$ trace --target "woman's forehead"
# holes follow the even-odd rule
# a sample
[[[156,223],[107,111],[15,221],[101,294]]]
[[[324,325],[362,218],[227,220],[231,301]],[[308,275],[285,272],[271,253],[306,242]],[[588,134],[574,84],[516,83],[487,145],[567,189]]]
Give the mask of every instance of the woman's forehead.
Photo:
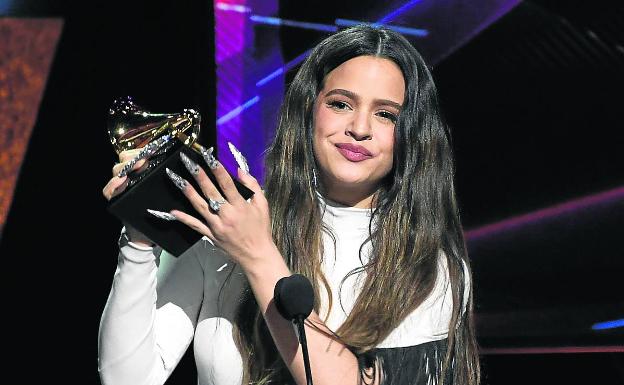
[[[405,82],[401,71],[397,64],[388,59],[370,56],[358,56],[343,63],[327,74],[324,81],[322,93],[326,93],[334,89],[343,89],[365,98],[384,99],[391,100],[401,105],[404,97]]]

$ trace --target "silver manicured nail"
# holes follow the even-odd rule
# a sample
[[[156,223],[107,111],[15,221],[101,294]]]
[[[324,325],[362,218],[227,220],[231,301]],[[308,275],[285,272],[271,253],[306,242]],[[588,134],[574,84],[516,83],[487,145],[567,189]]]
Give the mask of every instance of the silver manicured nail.
[[[168,168],[166,168],[166,172],[168,176],[174,183],[179,189],[183,190],[187,187],[188,183],[185,179],[179,176],[179,175],[172,171]]]
[[[209,149],[202,151],[202,156],[209,167],[210,169],[214,169],[217,168],[219,164],[218,160],[214,157],[213,153],[214,151],[214,147],[210,147]]]
[[[121,170],[117,176],[120,178],[125,177],[128,173],[141,158],[137,157],[128,162]]]
[[[197,176],[198,175],[200,170],[200,166],[189,158],[187,155],[182,152],[180,152],[180,157],[182,161],[182,162],[187,169],[193,176]]]
[[[176,221],[177,219],[174,215],[169,213],[155,210],[147,209],[147,212],[152,215],[160,219],[168,221]]]
[[[155,153],[159,149],[171,140],[170,135],[163,135],[163,136],[149,143],[144,147],[142,149],[137,156],[128,162],[121,170],[118,175],[120,178],[125,176],[131,171],[138,161],[149,157]]]
[[[247,174],[249,174],[249,167],[247,163],[246,159],[238,149],[230,142],[228,142],[228,146],[238,165],[240,169],[244,171]]]
[[[213,246],[215,246],[214,242],[209,238],[207,236],[203,236],[202,239],[202,240],[206,241],[212,245]]]
[[[126,164],[121,170],[118,175],[119,178],[125,177],[133,168],[139,160],[143,159],[144,157],[141,153],[127,163]]]

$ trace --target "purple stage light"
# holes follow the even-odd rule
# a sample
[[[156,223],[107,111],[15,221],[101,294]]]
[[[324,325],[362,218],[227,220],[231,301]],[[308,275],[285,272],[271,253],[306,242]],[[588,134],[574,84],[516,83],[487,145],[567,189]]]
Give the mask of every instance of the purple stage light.
[[[290,61],[283,66],[278,68],[268,75],[264,77],[256,83],[256,87],[260,87],[267,83],[271,80],[287,71],[291,69],[303,61],[310,54],[311,50],[307,50]]]
[[[535,223],[541,222],[547,219],[556,217],[577,211],[597,205],[624,199],[624,186],[600,193],[569,201],[553,206],[522,215],[514,217],[466,231],[466,238],[472,241],[497,234],[498,233],[510,231]]]
[[[283,66],[283,61],[279,47],[278,32],[265,29],[260,30],[255,27],[256,23],[249,17],[254,13],[269,15],[277,13],[278,1],[239,0],[230,2],[220,1],[214,3],[215,15],[215,37],[217,72],[217,119],[216,123],[217,149],[219,159],[230,172],[236,169],[236,164],[228,149],[227,142],[234,144],[246,157],[252,174],[262,181],[263,173],[262,153],[268,145],[274,124],[276,109],[270,109],[266,102],[280,100],[283,93],[283,82],[275,82],[260,89],[256,85],[257,79],[264,77],[266,73]],[[272,48],[259,50],[249,49],[257,42]],[[281,73],[273,73],[271,79],[280,77]]]
[[[250,15],[250,20],[254,22],[259,23],[277,26],[286,26],[328,32],[335,32],[339,28],[334,25],[306,22],[291,20],[283,19],[275,17],[262,16],[258,15]]]
[[[481,355],[498,355],[521,354],[525,355],[528,354],[568,354],[591,353],[613,353],[624,352],[624,346],[612,345],[606,345],[604,346],[572,346],[550,347],[539,347],[495,348],[490,348],[480,347],[479,351]]]
[[[430,33],[424,29],[420,29],[405,27],[395,26],[386,24],[374,23],[369,23],[355,20],[343,19],[335,19],[335,25],[348,27],[355,26],[365,24],[370,25],[374,27],[379,27],[383,26],[389,29],[402,34],[407,35],[419,37],[425,37]]]
[[[237,116],[245,110],[255,104],[260,100],[260,96],[256,95],[241,105],[230,111],[221,117],[217,119],[217,125],[223,124],[229,121]]]
[[[424,0],[411,0],[395,10],[389,13],[377,21],[377,24],[386,24],[393,21],[399,16],[407,11],[413,7]]]
[[[284,67],[280,67],[272,72],[268,75],[264,77],[256,83],[256,87],[260,87],[267,83],[273,79],[284,73]]]
[[[215,9],[219,10],[220,11],[229,11],[241,13],[250,13],[252,9],[243,5],[224,3],[226,2],[216,2],[215,5]]]
[[[242,10],[247,9],[246,2],[242,1],[235,4],[229,4],[222,2],[215,3],[215,49],[217,72],[217,104],[216,108],[217,122],[240,107],[245,97],[244,92],[244,68],[243,53],[245,49],[247,15]],[[234,168],[234,160],[229,157],[224,156],[227,150],[227,142],[231,142],[239,148],[239,139],[240,135],[235,128],[238,122],[232,121],[231,117],[227,120],[231,122],[230,127],[221,127],[217,124],[217,155],[226,168],[230,169]]]

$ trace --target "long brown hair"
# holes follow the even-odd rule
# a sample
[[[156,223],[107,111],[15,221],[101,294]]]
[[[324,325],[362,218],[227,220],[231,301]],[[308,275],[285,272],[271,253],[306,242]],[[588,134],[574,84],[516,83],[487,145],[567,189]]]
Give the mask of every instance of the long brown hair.
[[[323,255],[321,206],[314,181],[315,160],[312,147],[313,129],[313,105],[327,74],[342,63],[357,56],[367,55],[391,59],[402,71],[406,86],[404,105],[396,124],[393,168],[377,192],[370,227],[371,256],[362,269],[366,277],[361,291],[353,309],[334,336],[357,354],[372,350],[431,294],[437,275],[437,261],[440,250],[446,255],[453,300],[452,318],[449,325],[447,351],[442,368],[443,377],[459,385],[476,385],[479,381],[479,363],[472,317],[472,297],[463,283],[469,279],[469,264],[453,186],[454,169],[448,129],[441,118],[436,89],[430,72],[420,55],[404,37],[387,29],[361,26],[344,30],[330,36],[317,45],[297,73],[285,96],[274,140],[267,153],[265,191],[270,204],[273,236],[275,242],[292,271],[305,275],[312,281],[317,299],[321,290],[325,290],[331,306],[331,292],[321,269]],[[235,337],[244,362],[244,383],[266,383],[277,379],[286,370],[250,291],[240,305]],[[463,297],[468,296],[468,307],[462,312]],[[316,301],[314,309],[318,312],[320,304]]]

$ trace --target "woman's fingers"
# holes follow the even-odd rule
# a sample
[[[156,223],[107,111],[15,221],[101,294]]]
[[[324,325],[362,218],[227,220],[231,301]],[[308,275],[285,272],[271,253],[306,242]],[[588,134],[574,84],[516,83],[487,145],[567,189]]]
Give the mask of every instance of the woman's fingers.
[[[180,152],[180,157],[182,162],[191,175],[195,178],[199,185],[204,197],[214,199],[219,201],[224,199],[221,194],[205,172],[201,167],[182,152]]]
[[[162,137],[151,142],[142,148],[123,151],[119,154],[119,163],[115,164],[112,169],[113,176],[103,189],[103,194],[108,201],[113,197],[124,191],[128,184],[127,175],[131,172],[142,173],[149,165],[148,160],[154,153],[170,140],[170,137],[164,138]]]
[[[245,186],[251,190],[256,194],[262,194],[262,188],[259,184],[255,177],[254,177],[240,168],[238,168],[237,172],[239,181]]]
[[[245,186],[254,192],[254,195],[251,197],[250,202],[257,205],[268,212],[268,202],[265,197],[264,192],[256,179],[250,174],[239,168],[238,171],[238,177],[240,182]]]
[[[220,162],[214,157],[212,148],[203,152],[202,155],[206,163],[210,169],[220,187],[228,202],[234,205],[244,202],[243,198],[238,191],[230,175]]]
[[[119,163],[115,164],[112,170],[113,176],[119,176],[119,174],[130,162],[134,163],[132,169],[127,171],[142,171],[143,167],[147,167],[147,162],[145,158],[137,159],[140,155],[142,150],[142,148],[124,151],[119,154]]]
[[[124,191],[127,186],[128,182],[127,176],[119,177],[119,173],[124,166],[132,159],[137,156],[141,149],[134,150],[122,151],[119,155],[120,163],[115,164],[112,169],[113,176],[104,187],[102,191],[105,198],[109,200],[123,191]],[[141,163],[137,162],[136,167],[137,169],[143,166],[145,162]]]
[[[126,187],[128,183],[127,177],[118,177],[114,176],[116,177],[111,178],[107,184],[103,189],[103,194],[106,199],[109,200],[123,191]]]
[[[178,221],[183,223],[200,233],[207,236],[210,240],[214,242],[215,238],[212,232],[209,227],[205,225],[202,221],[192,216],[181,211],[173,210],[170,212]]]
[[[119,159],[120,163],[125,163],[133,159],[139,155],[141,151],[141,148],[136,148],[138,149],[135,149],[123,151],[119,154]]]
[[[112,172],[114,177],[117,177],[123,169],[127,167],[128,164],[133,161],[132,158],[131,160],[124,162],[115,164],[113,167]],[[147,168],[147,160],[145,159],[140,159],[134,163],[130,171],[136,171],[141,172],[146,166]]]
[[[207,200],[202,197],[189,182],[168,168],[166,168],[166,173],[171,180],[183,193],[195,209],[208,223],[211,227],[216,224],[217,215],[211,210]]]
[[[117,176],[121,177],[125,176],[131,172],[136,171],[141,172],[145,168],[146,168],[148,164],[146,160],[147,158],[143,152],[134,158],[124,163],[119,172]]]
[[[134,156],[131,160],[127,161],[125,165],[119,172],[118,176],[121,177],[126,175],[131,171],[139,169],[141,167],[135,167],[141,160],[148,159],[156,153],[173,138],[168,134],[160,137],[150,142],[143,147],[139,149],[138,154],[132,153]]]

